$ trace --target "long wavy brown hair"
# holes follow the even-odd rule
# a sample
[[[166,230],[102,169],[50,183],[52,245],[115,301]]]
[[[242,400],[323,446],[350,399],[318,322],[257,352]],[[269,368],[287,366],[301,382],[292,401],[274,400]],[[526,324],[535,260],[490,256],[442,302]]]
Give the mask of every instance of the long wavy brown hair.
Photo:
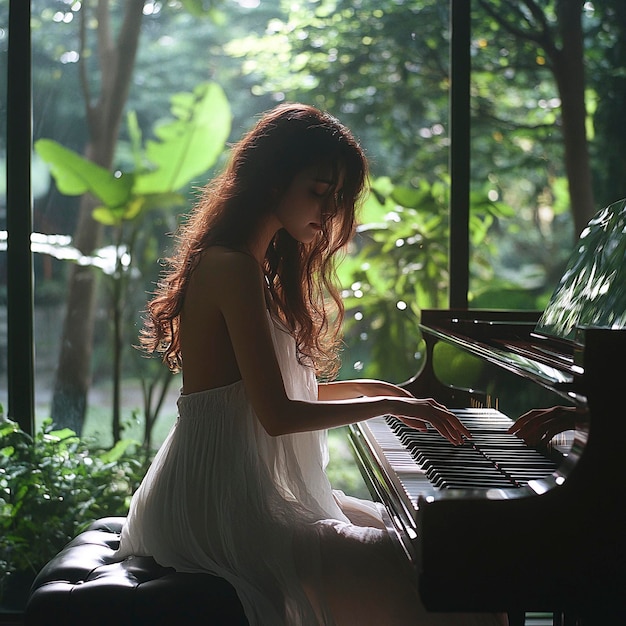
[[[306,168],[316,166],[332,169],[335,186],[328,199],[320,235],[310,244],[300,243],[283,230],[277,232],[266,253],[263,268],[275,312],[296,336],[299,356],[314,363],[318,375],[328,379],[335,376],[339,366],[340,331],[344,310],[336,279],[335,264],[337,253],[345,247],[354,232],[355,213],[367,181],[367,161],[359,144],[347,128],[332,116],[313,107],[300,104],[283,104],[265,113],[256,124],[232,149],[229,162],[223,172],[204,187],[198,202],[187,220],[179,229],[176,249],[172,257],[166,260],[166,270],[147,309],[147,316],[140,337],[141,346],[150,353],[159,353],[174,372],[183,366],[179,336],[179,318],[190,277],[203,252],[211,246],[218,245],[243,250],[265,217],[273,211],[296,175]],[[341,189],[335,187],[341,176]]]

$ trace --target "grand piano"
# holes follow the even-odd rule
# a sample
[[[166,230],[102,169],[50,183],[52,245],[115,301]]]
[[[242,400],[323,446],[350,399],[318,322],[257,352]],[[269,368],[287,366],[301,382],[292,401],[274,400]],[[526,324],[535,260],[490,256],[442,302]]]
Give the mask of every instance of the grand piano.
[[[511,622],[523,624],[526,613],[544,612],[554,616],[554,624],[603,625],[626,624],[626,505],[623,501],[626,472],[626,412],[623,407],[626,376],[626,204],[624,200],[599,211],[584,232],[560,282],[544,312],[488,310],[423,310],[420,326],[425,345],[424,367],[404,386],[417,396],[435,398],[450,407],[474,435],[457,448],[432,430],[424,433],[409,429],[392,416],[381,416],[350,427],[350,439],[358,464],[373,496],[386,506],[399,547],[414,566],[422,601],[430,611],[508,611]],[[557,406],[570,407],[582,415],[572,429],[554,438],[548,446],[531,446],[506,430],[527,410]]]

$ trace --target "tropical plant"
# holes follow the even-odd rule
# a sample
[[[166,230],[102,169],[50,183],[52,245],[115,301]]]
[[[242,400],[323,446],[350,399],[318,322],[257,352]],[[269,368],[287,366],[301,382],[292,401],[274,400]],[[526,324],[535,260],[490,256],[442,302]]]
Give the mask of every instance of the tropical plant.
[[[229,104],[221,87],[214,83],[206,83],[198,86],[193,93],[178,93],[171,98],[173,119],[159,125],[155,130],[156,140],[148,140],[143,150],[141,134],[134,115],[129,117],[129,122],[134,170],[127,172],[111,172],[52,140],[40,139],[35,144],[36,151],[50,167],[59,191],[70,196],[89,194],[102,202],[93,209],[93,218],[99,223],[112,229],[115,243],[111,250],[111,263],[104,266],[83,255],[77,255],[78,264],[100,267],[108,280],[113,324],[113,408],[112,429],[114,443],[121,438],[120,398],[122,371],[122,357],[126,340],[123,332],[126,299],[136,275],[142,276],[144,268],[135,261],[138,241],[147,234],[141,227],[144,213],[158,209],[170,211],[185,205],[186,199],[180,192],[195,178],[212,167],[221,154],[230,131],[231,118]],[[152,407],[145,406],[145,413],[148,419],[157,419]],[[156,265],[156,258],[152,258],[150,266]]]

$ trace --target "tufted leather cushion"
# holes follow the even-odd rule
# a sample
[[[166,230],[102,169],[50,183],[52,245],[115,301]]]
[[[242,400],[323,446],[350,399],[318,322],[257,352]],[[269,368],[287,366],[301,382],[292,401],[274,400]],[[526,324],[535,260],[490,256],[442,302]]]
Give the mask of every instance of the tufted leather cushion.
[[[124,517],[109,517],[97,521],[74,539],[53,559],[39,573],[33,584],[24,617],[24,626],[184,626],[247,626],[248,622],[233,587],[221,578],[207,574],[194,574],[180,573],[171,568],[162,567],[149,557],[132,557],[120,563],[110,561],[119,544],[119,533],[124,521]]]

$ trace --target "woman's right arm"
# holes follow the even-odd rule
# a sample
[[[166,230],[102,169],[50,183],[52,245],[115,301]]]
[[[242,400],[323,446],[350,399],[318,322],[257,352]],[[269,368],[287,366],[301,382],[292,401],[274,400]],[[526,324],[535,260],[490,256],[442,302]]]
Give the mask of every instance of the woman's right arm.
[[[412,427],[425,430],[429,424],[454,443],[459,443],[470,434],[454,415],[434,400],[388,394],[377,396],[308,402],[290,399],[286,394],[270,331],[265,299],[265,287],[262,272],[253,257],[240,253],[230,252],[221,255],[210,269],[211,297],[215,298],[226,324],[237,362],[248,396],[258,418],[268,433],[274,436],[295,432],[327,429],[361,421],[380,415],[389,414],[395,415]]]

